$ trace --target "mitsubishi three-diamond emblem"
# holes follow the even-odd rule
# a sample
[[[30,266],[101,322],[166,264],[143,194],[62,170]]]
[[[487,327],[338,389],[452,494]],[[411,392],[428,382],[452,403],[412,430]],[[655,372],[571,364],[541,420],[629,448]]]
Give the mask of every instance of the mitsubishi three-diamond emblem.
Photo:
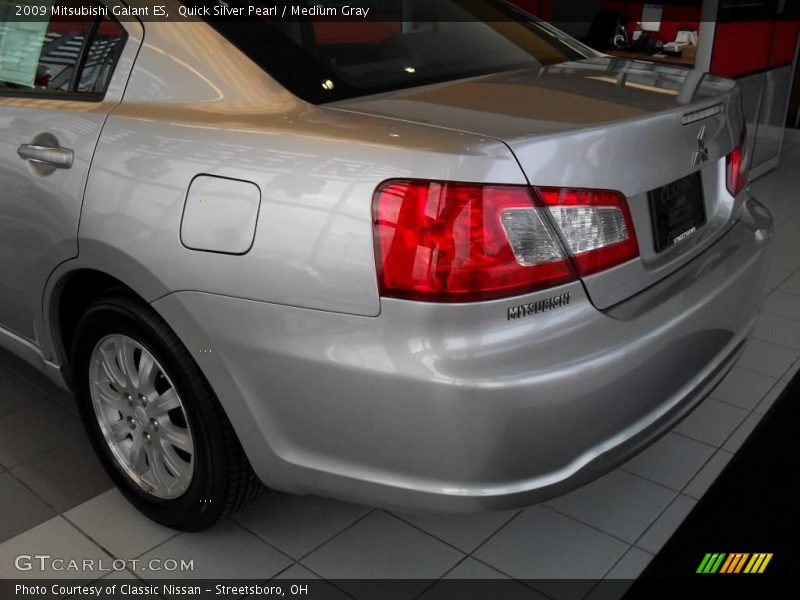
[[[706,145],[706,126],[704,125],[700,130],[697,137],[698,149],[693,155],[692,162],[692,167],[698,167],[709,159],[709,151]]]

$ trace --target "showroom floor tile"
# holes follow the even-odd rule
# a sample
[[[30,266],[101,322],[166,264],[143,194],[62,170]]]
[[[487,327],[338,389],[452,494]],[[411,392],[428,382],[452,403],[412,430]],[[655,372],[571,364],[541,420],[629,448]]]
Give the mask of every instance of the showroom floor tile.
[[[130,512],[130,505],[119,491],[112,489],[65,513],[64,517],[102,547],[115,556],[121,558],[135,558],[178,535],[174,530],[164,527],[148,519],[136,511]]]
[[[741,446],[760,421],[763,415],[753,412],[743,422],[728,439],[721,449],[735,453]]]
[[[785,387],[791,376],[800,369],[800,204],[795,193],[800,182],[800,145],[785,148],[780,169],[753,183],[753,192],[776,216],[775,246],[768,272],[770,293],[754,334],[735,369],[697,410],[656,444],[609,475],[564,496],[523,510],[473,515],[398,514],[320,498],[268,493],[227,523],[201,534],[176,533],[142,518],[111,485],[85,439],[72,398],[17,359],[0,351],[0,577],[41,576],[38,570],[24,573],[13,570],[13,556],[39,551],[64,557],[195,559],[195,575],[267,579],[274,577],[369,578],[544,578],[575,577],[588,579],[575,597],[610,598],[621,594],[618,587],[593,583],[592,578],[624,578],[638,576],[703,495]],[[434,600],[441,595],[441,587],[412,582],[396,596]],[[546,582],[538,585],[545,598],[558,595]],[[138,570],[136,574],[147,580],[160,574]],[[358,596],[358,589],[343,590],[342,598]]]
[[[692,439],[717,447],[722,446],[728,438],[749,414],[747,410],[726,403],[712,398],[707,398],[683,421],[675,427],[674,431]]]
[[[621,470],[616,470],[578,489],[546,503],[547,507],[614,536],[628,543],[633,543],[669,504],[675,495],[674,491]]]
[[[26,531],[36,525],[56,515],[54,510],[39,498],[9,473],[0,473],[0,539],[7,539]]]
[[[264,495],[234,517],[237,522],[258,536],[295,559],[299,559],[324,543],[370,511],[366,507],[338,501],[325,499],[314,496],[300,497],[279,493]]]
[[[791,381],[800,371],[800,359],[794,363],[792,367],[789,368],[781,378],[781,381],[787,383]]]
[[[427,579],[441,577],[464,557],[463,553],[382,510],[376,510],[347,529],[327,544],[302,560],[304,565],[322,577],[331,578],[354,579],[369,573],[369,577],[392,579],[419,578]]]
[[[78,418],[68,412],[50,400],[39,400],[0,417],[0,431],[4,432],[0,440],[0,463],[8,469],[32,460],[47,452],[83,436],[84,432]]]
[[[21,578],[20,572],[15,570],[16,557],[20,555],[40,555],[66,559],[66,563],[53,565],[46,563],[44,569],[38,569],[40,563],[34,562],[35,569],[23,573],[35,573],[35,578],[78,579],[87,578],[86,572],[79,569],[69,569],[68,559],[82,560],[94,560],[97,567],[110,568],[111,556],[90,540],[61,516],[57,516],[0,545],[0,578]],[[98,579],[109,573],[97,570],[89,578]],[[102,561],[103,565],[98,564]]]
[[[637,547],[656,554],[677,529],[689,513],[697,501],[680,493],[658,517],[635,543]]]
[[[714,447],[673,432],[670,432],[622,466],[622,469],[676,491],[680,491],[702,467],[715,451]]]
[[[746,369],[774,378],[780,378],[800,357],[800,352],[766,341],[751,338],[737,364]]]
[[[683,490],[683,494],[695,499],[700,499],[711,486],[734,455],[731,453],[723,450],[719,450],[714,454],[698,473]]]
[[[296,581],[301,580],[306,581],[315,580],[314,595],[316,596],[332,600],[353,600],[351,596],[340,590],[332,585],[322,582],[320,578],[310,571],[298,564],[294,565],[283,571],[273,579],[277,582],[284,580],[289,581]],[[247,598],[264,598],[255,595]],[[317,587],[321,582],[323,587],[319,588]]]
[[[765,415],[780,396],[789,380],[783,380],[777,382],[775,386],[771,389],[754,410],[754,412],[761,415]]]
[[[504,511],[502,512],[490,512],[478,514],[456,515],[420,514],[398,513],[397,516],[408,523],[432,535],[466,553],[471,552],[514,517],[520,511]]]
[[[644,570],[652,559],[653,555],[633,546],[617,563],[607,575],[605,579],[592,589],[591,593],[587,596],[587,600],[618,600],[633,582]]]
[[[800,295],[800,274],[794,274],[783,282],[779,289],[780,291],[796,295]]]
[[[628,551],[607,574],[607,578],[612,579],[634,579],[642,573],[654,555],[635,547],[631,547]]]
[[[470,557],[467,557],[445,575],[444,579],[510,579],[507,575],[501,573],[485,564]]]
[[[419,600],[452,600],[456,598],[465,598],[502,597],[502,600],[548,600],[548,597],[522,584],[514,582],[504,575],[480,562],[470,558],[466,558],[442,579],[447,580],[447,584],[441,583],[434,584],[421,595]],[[480,587],[476,588],[476,580],[490,581],[499,579],[509,580],[503,586],[501,596],[496,588],[486,589],[491,595],[484,593]]]
[[[232,521],[228,521],[202,534],[192,533],[182,533],[157,546],[142,556],[136,574],[146,580],[175,577],[175,572],[163,570],[159,571],[146,570],[154,559],[160,559],[162,565],[166,565],[165,560],[193,560],[193,570],[182,572],[180,577],[206,579],[223,578],[245,580],[268,580],[295,563],[291,558],[275,549],[253,534]]]
[[[747,410],[752,410],[773,386],[777,379],[746,370],[740,367],[734,367],[712,393],[711,397]]]
[[[57,512],[63,512],[91,499],[112,487],[112,482],[101,466],[89,441],[82,435],[60,446],[14,468],[12,472],[17,479],[35,493]]]
[[[0,390],[2,390],[2,394],[0,394],[0,418],[4,415],[15,411],[23,407],[31,404],[45,397],[45,393],[35,387],[22,378],[17,374],[0,365]]]
[[[800,321],[798,321],[767,312],[763,312],[760,317],[753,333],[753,337],[775,343],[796,350],[800,350]]]
[[[476,551],[473,556],[515,579],[537,580],[538,590],[548,595],[549,583],[557,579],[586,580],[585,593],[589,592],[593,584],[592,579],[602,578],[628,550],[628,544],[591,526],[586,525],[543,506],[534,506],[523,511]]]

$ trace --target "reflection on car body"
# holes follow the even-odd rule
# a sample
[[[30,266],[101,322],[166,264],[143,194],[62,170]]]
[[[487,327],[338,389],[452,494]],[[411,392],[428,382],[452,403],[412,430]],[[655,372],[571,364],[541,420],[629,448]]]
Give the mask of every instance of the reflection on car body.
[[[689,70],[607,57],[498,0],[479,3],[487,19],[468,18],[476,3],[436,0],[405,14],[401,1],[377,0],[368,4],[382,22],[257,19],[241,22],[212,18],[174,23],[93,19],[43,22],[34,51],[0,72],[0,343],[75,391],[89,437],[115,483],[138,508],[159,522],[181,529],[201,529],[230,514],[266,486],[300,494],[315,493],[384,506],[465,512],[524,505],[563,493],[606,472],[657,439],[709,393],[738,357],[758,312],[773,219],[746,189],[748,156],[739,88],[732,81]],[[219,4],[166,1],[169,13]],[[3,20],[4,35],[30,35]],[[230,8],[267,4],[228,2]]]

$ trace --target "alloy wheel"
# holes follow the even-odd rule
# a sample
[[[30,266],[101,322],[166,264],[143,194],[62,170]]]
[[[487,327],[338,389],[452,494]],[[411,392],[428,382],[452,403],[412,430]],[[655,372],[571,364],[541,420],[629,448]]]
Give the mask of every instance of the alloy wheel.
[[[137,341],[124,335],[114,334],[102,338],[95,346],[90,358],[89,384],[93,408],[103,436],[118,465],[145,492],[162,499],[174,499],[184,494],[191,484],[194,474],[195,444],[183,403],[177,390],[154,355]]]

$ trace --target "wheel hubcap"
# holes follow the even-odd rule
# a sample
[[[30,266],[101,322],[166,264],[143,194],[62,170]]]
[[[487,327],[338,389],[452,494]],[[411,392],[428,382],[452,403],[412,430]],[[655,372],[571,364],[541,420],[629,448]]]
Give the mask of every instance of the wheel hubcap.
[[[145,429],[149,423],[147,412],[142,407],[138,407],[134,409],[134,419],[137,425]]]
[[[183,404],[175,388],[159,363],[146,348],[131,338],[121,335],[111,335],[100,340],[93,350],[90,360],[90,389],[93,406],[103,436],[119,466],[140,488],[161,499],[175,499],[187,490],[193,478],[195,449],[193,437]]]

